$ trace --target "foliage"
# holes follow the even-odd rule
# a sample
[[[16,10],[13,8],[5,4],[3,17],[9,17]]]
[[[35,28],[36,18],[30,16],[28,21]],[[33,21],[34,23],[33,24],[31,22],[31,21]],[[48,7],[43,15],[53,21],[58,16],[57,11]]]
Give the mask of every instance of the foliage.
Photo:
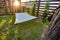
[[[30,13],[30,8],[26,8],[27,13]]]
[[[14,22],[15,18],[14,20],[15,16],[13,15],[6,15],[3,17],[4,16],[0,16],[0,39],[3,40],[40,40],[41,38],[41,34],[42,36],[43,28],[46,27],[42,25],[45,25],[41,22],[43,21],[39,19],[30,21],[28,22],[23,23],[16,25],[14,25]]]
[[[34,4],[32,8],[32,15],[35,16],[35,14],[36,4]]]
[[[47,1],[44,11],[42,17],[43,17],[43,21],[45,21],[45,18],[46,20],[48,13],[49,15],[49,5],[50,5],[49,1]]]

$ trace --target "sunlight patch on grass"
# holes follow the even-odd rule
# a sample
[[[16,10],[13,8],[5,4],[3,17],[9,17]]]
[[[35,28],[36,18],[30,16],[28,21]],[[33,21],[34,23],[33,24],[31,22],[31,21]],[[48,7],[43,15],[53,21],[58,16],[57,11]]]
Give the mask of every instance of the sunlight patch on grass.
[[[1,25],[0,23],[0,28],[3,26],[6,21],[7,20],[2,20]]]
[[[12,19],[10,19],[9,24],[12,22]]]
[[[12,16],[9,21],[8,23],[10,24],[15,21],[13,20],[15,19],[14,16]]]
[[[6,37],[8,37],[4,34],[1,35],[1,40],[6,40]]]

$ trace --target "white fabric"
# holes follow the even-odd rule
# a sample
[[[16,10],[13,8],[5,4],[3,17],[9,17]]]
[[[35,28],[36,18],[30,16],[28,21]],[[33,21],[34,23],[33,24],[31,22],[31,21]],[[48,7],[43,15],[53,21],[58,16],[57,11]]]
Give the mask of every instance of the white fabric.
[[[38,18],[37,17],[32,16],[26,13],[17,13],[15,14],[16,16],[15,24],[24,22],[34,19]]]

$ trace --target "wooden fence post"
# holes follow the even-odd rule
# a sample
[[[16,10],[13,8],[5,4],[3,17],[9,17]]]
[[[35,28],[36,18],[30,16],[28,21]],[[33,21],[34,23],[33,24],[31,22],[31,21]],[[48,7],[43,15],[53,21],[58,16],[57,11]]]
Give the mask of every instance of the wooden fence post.
[[[39,10],[40,4],[40,0],[38,1],[38,5],[36,6],[38,6],[36,15],[38,18]]]

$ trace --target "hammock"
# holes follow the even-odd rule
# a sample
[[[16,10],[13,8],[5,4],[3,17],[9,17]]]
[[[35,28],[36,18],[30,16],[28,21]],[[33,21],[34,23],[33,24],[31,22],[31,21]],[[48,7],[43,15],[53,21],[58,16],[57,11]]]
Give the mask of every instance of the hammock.
[[[28,21],[34,19],[38,18],[37,17],[29,15],[28,13],[16,13],[15,16],[16,16],[15,23],[16,24]]]

